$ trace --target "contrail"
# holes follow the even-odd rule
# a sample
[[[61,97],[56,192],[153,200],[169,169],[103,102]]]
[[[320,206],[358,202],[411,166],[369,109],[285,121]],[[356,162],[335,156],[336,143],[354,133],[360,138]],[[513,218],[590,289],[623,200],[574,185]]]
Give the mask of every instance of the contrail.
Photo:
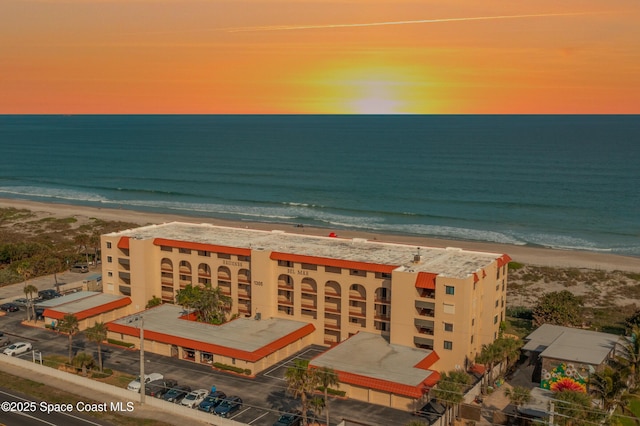
[[[375,26],[403,25],[414,24],[437,23],[449,22],[466,21],[493,20],[510,19],[531,18],[536,17],[548,17],[571,16],[589,14],[588,12],[576,12],[572,13],[529,14],[521,15],[484,16],[478,17],[443,18],[419,20],[392,21],[365,23],[341,24],[309,25],[273,26],[265,26],[247,27],[231,28],[226,30],[229,32],[275,31],[292,30],[321,29],[336,28],[370,27]]]

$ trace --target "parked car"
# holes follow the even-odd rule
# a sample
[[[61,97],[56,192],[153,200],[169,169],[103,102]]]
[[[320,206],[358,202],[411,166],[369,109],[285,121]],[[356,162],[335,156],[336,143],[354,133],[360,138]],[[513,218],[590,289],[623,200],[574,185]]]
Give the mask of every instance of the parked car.
[[[242,406],[242,399],[237,396],[230,396],[222,401],[214,410],[214,414],[226,418],[230,417],[234,412],[239,410]]]
[[[26,352],[32,350],[32,346],[31,343],[19,342],[17,342],[4,349],[3,354],[11,356],[15,356]]]
[[[213,413],[216,407],[226,398],[226,394],[221,391],[215,391],[206,396],[202,402],[198,406],[198,410],[204,411],[206,412]]]
[[[89,272],[89,269],[87,265],[81,264],[74,264],[70,269],[71,272],[81,273],[85,273]]]
[[[434,423],[445,413],[446,409],[443,405],[439,403],[434,399],[432,399],[422,407],[413,414],[427,419],[429,425]]]
[[[177,381],[172,379],[161,379],[152,381],[145,385],[145,393],[146,395],[158,398],[162,398],[166,392],[177,385]]]
[[[209,391],[206,389],[199,389],[192,391],[185,396],[180,403],[181,405],[186,406],[192,408],[196,408],[204,399],[208,395]]]
[[[178,403],[191,391],[190,387],[186,385],[179,385],[170,389],[163,397],[164,400],[169,402]]]
[[[54,289],[45,289],[47,290],[42,290],[38,292],[38,296],[43,300],[48,300],[53,299],[59,297],[63,296],[62,295]]]
[[[15,312],[20,310],[20,309],[18,305],[14,303],[5,303],[1,305],[0,306],[0,310],[2,310],[6,312]]]
[[[140,393],[141,384],[139,375],[137,378],[129,383],[127,387],[128,390]],[[165,377],[159,373],[152,373],[150,374],[145,374],[144,379],[145,377],[145,385],[153,381],[162,379]],[[146,395],[146,390],[145,393]]]
[[[7,335],[6,337],[3,332],[0,332],[0,347],[3,347],[9,344],[10,344],[10,341]]]
[[[13,303],[19,306],[20,307],[26,307],[29,301],[25,298],[19,298],[14,300],[10,303]]]
[[[298,410],[292,412],[286,413],[281,415],[278,419],[272,426],[301,426],[303,420],[302,416],[302,412]]]

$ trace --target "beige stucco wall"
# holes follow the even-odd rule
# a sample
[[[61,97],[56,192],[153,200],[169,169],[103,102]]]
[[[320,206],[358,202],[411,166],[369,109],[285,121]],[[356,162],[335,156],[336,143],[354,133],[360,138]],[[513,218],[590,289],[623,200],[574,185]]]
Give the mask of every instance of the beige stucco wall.
[[[489,344],[496,338],[506,308],[506,266],[498,273],[496,260],[484,268],[485,276],[479,270],[477,283],[472,274],[460,279],[437,276],[435,295],[423,297],[415,286],[417,272],[394,270],[391,277],[370,271],[355,271],[345,268],[338,270],[320,265],[307,265],[295,262],[289,265],[270,259],[270,251],[253,248],[249,261],[232,255],[221,258],[215,253],[204,256],[194,249],[189,254],[176,248],[166,252],[153,244],[153,240],[130,239],[128,252],[117,248],[119,237],[104,236],[102,240],[103,260],[103,278],[105,293],[120,294],[120,286],[131,289],[131,312],[142,310],[151,296],[161,297],[163,285],[162,259],[170,259],[173,270],[170,286],[174,294],[180,287],[180,261],[187,261],[191,266],[191,283],[198,284],[198,267],[202,262],[210,267],[212,285],[222,284],[229,292],[233,300],[232,314],[238,313],[240,291],[250,294],[251,312],[242,315],[285,318],[314,324],[316,329],[308,343],[325,344],[342,341],[359,331],[378,333],[389,337],[391,343],[414,347],[416,338],[431,339],[440,359],[432,368],[441,371],[448,371],[473,361],[483,344]],[[420,314],[415,302],[433,304],[435,313],[431,318]],[[432,335],[422,334],[415,321],[433,321]],[[219,281],[218,274],[219,267],[229,268],[230,280]],[[249,283],[240,282],[238,275],[243,268],[250,271]],[[387,293],[387,300],[376,300],[376,291],[383,287]],[[333,282],[340,292],[339,298],[331,293],[327,282]],[[119,273],[129,274],[131,285],[127,286]],[[446,286],[454,287],[454,295],[446,294]],[[315,293],[309,290],[313,287],[304,280],[315,282]],[[452,324],[453,331],[445,330],[445,324]],[[350,289],[356,284],[360,292]],[[291,281],[289,286],[283,278]],[[290,307],[290,314],[284,311]]]

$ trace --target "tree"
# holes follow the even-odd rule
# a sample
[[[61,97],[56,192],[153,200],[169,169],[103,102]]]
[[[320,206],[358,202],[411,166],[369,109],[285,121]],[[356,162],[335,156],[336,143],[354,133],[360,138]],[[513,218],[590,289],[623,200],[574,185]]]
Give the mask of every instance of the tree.
[[[162,305],[162,300],[158,297],[154,295],[152,297],[147,303],[145,307],[147,309],[157,306],[159,306],[161,303]]]
[[[627,331],[629,331],[635,326],[640,326],[640,310],[636,310],[632,315],[626,318],[625,319],[625,324]]]
[[[27,309],[27,321],[30,320],[30,314],[33,314],[34,323],[37,319],[35,313],[35,306],[33,302],[33,294],[38,292],[38,288],[31,284],[24,286],[23,290],[25,294],[25,296],[28,300]]]
[[[606,366],[603,371],[597,372],[589,379],[589,390],[599,395],[601,399],[603,409],[607,411],[622,403],[622,398],[626,390],[626,377],[623,377],[622,372]]]
[[[521,386],[516,386],[514,387],[505,387],[504,391],[504,395],[509,399],[510,403],[514,405],[516,410],[516,419],[519,415],[519,407],[527,403],[531,400],[531,389]]]
[[[326,424],[329,425],[329,414],[328,387],[334,386],[339,387],[338,377],[334,370],[330,368],[326,367],[322,367],[314,370],[314,374],[316,375],[318,381],[318,385],[322,387],[324,392],[324,404],[326,420]]]
[[[58,329],[62,332],[68,334],[69,342],[69,363],[72,364],[72,342],[73,336],[79,332],[79,324],[78,320],[76,316],[72,314],[66,314],[58,324]]]
[[[557,292],[553,292],[544,294],[532,311],[534,321],[534,325],[539,326],[546,323],[563,326],[581,325],[582,321],[581,310],[583,305],[582,300],[567,290]]]
[[[522,342],[513,338],[507,337],[501,337],[492,343],[492,344],[496,346],[496,352],[500,362],[504,367],[502,371],[506,372],[520,357],[520,350],[522,346]]]
[[[592,403],[591,398],[587,393],[568,390],[563,390],[555,394],[556,403],[555,407],[557,414],[555,421],[561,426],[577,426],[597,424],[603,420],[606,416],[605,412],[594,407]]]
[[[302,411],[303,421],[306,426],[307,423],[307,414],[309,407],[309,399],[318,384],[318,378],[310,368],[309,370],[309,360],[297,359],[292,367],[289,367],[285,373],[285,380],[287,383],[287,389],[296,399],[300,399]]]
[[[448,373],[443,372],[437,386],[432,390],[434,397],[442,403],[446,407],[445,416],[445,424],[451,424],[450,413],[451,409],[461,403],[464,399],[464,387],[469,383],[469,376],[463,372],[452,371]]]
[[[74,237],[74,241],[78,246],[78,253],[84,252],[87,265],[89,264],[88,251],[88,245],[90,244],[91,238],[89,235],[82,233],[83,234],[78,234]]]
[[[204,322],[215,324],[221,324],[225,322],[232,305],[232,299],[228,296],[222,293],[222,290],[219,286],[214,288],[209,285],[202,287],[189,284],[183,289],[178,290],[176,294],[176,303],[185,307],[185,309],[194,309],[198,320]]]
[[[103,341],[107,339],[107,328],[105,322],[96,322],[93,326],[86,329],[85,331],[85,335],[88,340],[97,344],[98,350],[98,357],[99,369],[101,373],[103,370],[103,366],[101,352],[101,345]]]
[[[81,368],[83,377],[87,375],[87,368],[91,368],[95,361],[92,356],[84,352],[80,352],[72,360],[71,364],[77,368]]]
[[[617,362],[622,370],[627,375],[629,382],[629,387],[632,392],[636,391],[640,382],[640,326],[635,325],[631,330],[628,336],[622,338],[618,350]]]

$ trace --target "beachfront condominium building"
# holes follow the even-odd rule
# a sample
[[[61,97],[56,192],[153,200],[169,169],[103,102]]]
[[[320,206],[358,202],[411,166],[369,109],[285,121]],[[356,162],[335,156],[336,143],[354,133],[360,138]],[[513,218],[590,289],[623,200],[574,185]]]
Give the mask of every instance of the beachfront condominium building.
[[[469,366],[484,344],[490,344],[497,338],[505,313],[508,255],[447,248],[432,248],[368,240],[305,235],[297,227],[291,232],[258,230],[185,223],[166,223],[102,235],[104,293],[130,296],[132,311],[144,309],[147,302],[155,296],[167,303],[173,303],[177,291],[188,285],[217,286],[233,300],[231,315],[261,319],[288,319],[313,325],[312,343],[330,346],[336,345],[361,331],[381,335],[392,345],[427,349],[437,352],[439,359],[433,369],[444,371]]]

